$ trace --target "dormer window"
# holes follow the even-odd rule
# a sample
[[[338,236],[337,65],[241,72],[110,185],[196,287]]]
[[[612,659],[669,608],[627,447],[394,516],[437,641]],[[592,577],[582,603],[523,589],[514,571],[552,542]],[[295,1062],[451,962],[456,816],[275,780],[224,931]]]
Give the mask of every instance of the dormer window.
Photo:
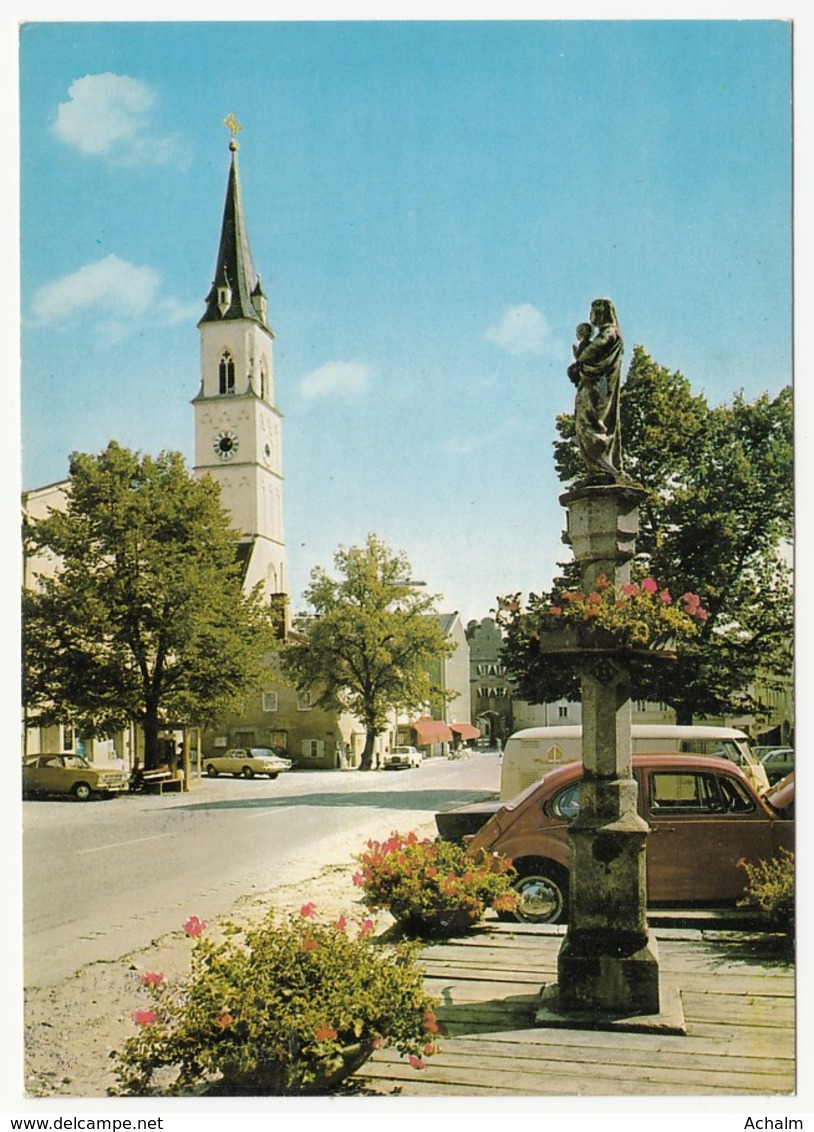
[[[226,350],[221,357],[219,365],[219,392],[221,395],[234,394],[235,390],[235,367],[233,358]]]

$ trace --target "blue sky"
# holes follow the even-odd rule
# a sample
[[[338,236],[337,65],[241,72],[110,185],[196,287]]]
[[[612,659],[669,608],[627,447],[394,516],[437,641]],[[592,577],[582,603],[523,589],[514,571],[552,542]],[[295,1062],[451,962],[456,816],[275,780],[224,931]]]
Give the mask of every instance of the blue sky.
[[[599,294],[614,299],[629,356],[637,342],[659,363],[680,371],[713,402],[777,391],[791,380],[791,41],[788,23],[765,20],[168,23],[31,23],[20,31],[22,482],[26,489],[64,478],[71,450],[98,451],[111,439],[147,452],[173,447],[192,458],[192,398],[198,389],[198,321],[213,274],[228,168],[227,113],[238,115],[243,198],[255,265],[263,278],[275,334],[277,399],[283,414],[289,573],[295,605],[315,564],[329,566],[336,546],[360,543],[371,530],[411,559],[413,572],[466,620],[487,615],[498,593],[544,588],[565,552],[551,446],[556,413],[572,409],[573,389],[566,375],[574,329]]]

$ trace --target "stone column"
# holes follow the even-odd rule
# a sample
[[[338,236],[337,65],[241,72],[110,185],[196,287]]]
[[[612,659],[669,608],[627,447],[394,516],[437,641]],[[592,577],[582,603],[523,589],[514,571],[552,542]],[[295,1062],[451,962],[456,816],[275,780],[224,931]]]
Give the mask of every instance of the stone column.
[[[621,1016],[658,1014],[660,1009],[658,951],[646,918],[645,840],[649,829],[637,812],[637,782],[632,773],[630,675],[625,650],[610,646],[606,649],[585,649],[581,663],[584,777],[580,791],[580,813],[570,828],[572,846],[568,930],[558,958],[558,1009]],[[616,484],[579,487],[560,498],[568,510],[568,529],[565,535],[581,568],[583,589],[589,593],[602,573],[617,587],[629,580],[629,562],[635,552],[639,503],[646,493],[633,486]]]

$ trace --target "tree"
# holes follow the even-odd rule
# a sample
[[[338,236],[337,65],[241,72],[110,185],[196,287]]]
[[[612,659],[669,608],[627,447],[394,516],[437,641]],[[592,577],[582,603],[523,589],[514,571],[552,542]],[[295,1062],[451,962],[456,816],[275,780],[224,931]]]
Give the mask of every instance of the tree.
[[[360,769],[371,769],[375,737],[387,727],[389,712],[425,709],[432,698],[444,694],[433,686],[425,666],[433,660],[450,655],[453,646],[432,615],[438,596],[421,593],[410,580],[411,568],[404,554],[391,552],[374,534],[369,534],[364,547],[339,548],[334,555],[334,566],[340,577],[332,579],[322,567],[312,569],[310,584],[304,595],[311,610],[295,617],[293,639],[281,656],[284,670],[300,689],[319,689],[318,705],[324,708],[349,711],[363,723],[366,734]]]
[[[653,576],[674,595],[689,591],[701,595],[709,615],[696,638],[684,646],[676,664],[647,667],[634,689],[635,697],[671,704],[680,723],[690,723],[694,715],[756,713],[768,709],[751,687],[758,674],[765,688],[790,680],[793,621],[791,582],[787,551],[793,537],[793,433],[791,389],[785,388],[774,399],[765,394],[750,402],[738,393],[729,404],[711,408],[679,372],[672,373],[654,363],[641,347],[636,346],[622,394],[621,409],[625,473],[648,489],[649,497],[641,507],[635,571]],[[558,660],[555,667],[537,648],[534,619],[538,601],[532,594],[528,610],[510,615],[507,626],[506,662],[523,696],[539,703],[575,694],[575,670]],[[584,473],[573,440],[573,417],[563,416],[556,421],[560,437],[555,443],[555,460],[559,476],[566,482]],[[562,588],[576,582],[572,563],[555,585]]]
[[[163,453],[155,460],[111,443],[101,455],[72,454],[67,508],[25,527],[26,549],[44,551],[57,561],[55,574],[39,578],[37,588],[23,593],[24,698],[28,725],[44,725],[68,719],[90,736],[105,736],[135,721],[143,728],[146,767],[157,765],[159,729],[169,722],[208,724],[223,711],[239,707],[248,691],[260,681],[267,653],[275,646],[270,613],[258,594],[243,595],[235,535],[219,502],[219,489],[213,480],[192,478],[179,453]]]

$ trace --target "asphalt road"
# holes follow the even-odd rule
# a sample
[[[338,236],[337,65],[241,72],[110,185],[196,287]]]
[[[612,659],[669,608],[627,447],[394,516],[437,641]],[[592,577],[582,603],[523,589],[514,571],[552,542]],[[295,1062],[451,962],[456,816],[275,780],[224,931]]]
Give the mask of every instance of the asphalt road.
[[[325,865],[349,863],[368,838],[430,825],[436,811],[495,796],[499,787],[499,756],[491,754],[460,760],[432,759],[416,770],[379,772],[291,771],[274,780],[202,779],[185,795],[125,796],[104,801],[28,801],[23,804],[24,961],[26,986],[51,985],[93,961],[116,959],[177,928],[191,913],[210,919],[227,912],[238,898],[252,891],[265,892],[315,876]]]

